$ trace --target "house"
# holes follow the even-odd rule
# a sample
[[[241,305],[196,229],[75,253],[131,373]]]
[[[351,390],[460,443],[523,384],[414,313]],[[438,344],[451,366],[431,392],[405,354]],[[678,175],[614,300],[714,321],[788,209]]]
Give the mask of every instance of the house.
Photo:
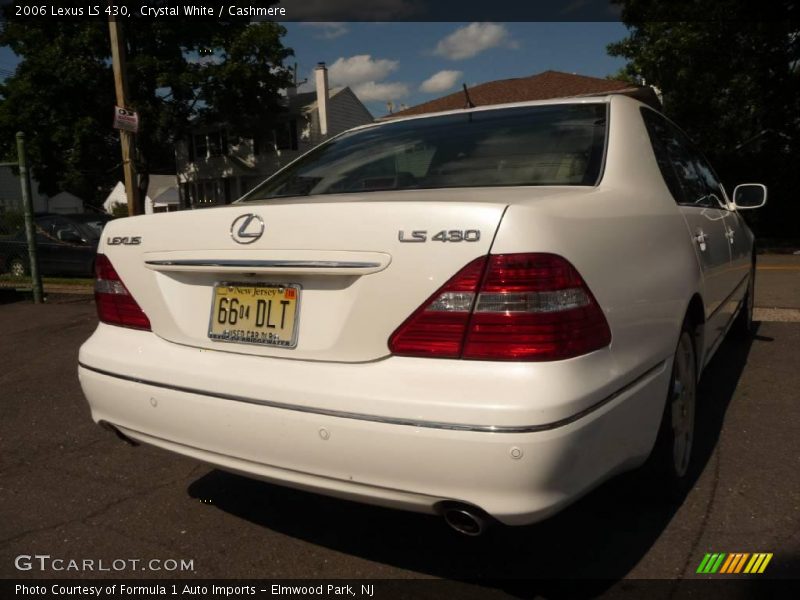
[[[296,88],[287,89],[284,112],[277,118],[276,125],[265,138],[233,138],[223,126],[197,126],[188,138],[176,143],[176,160],[182,207],[199,208],[229,203],[246,193],[276,171],[325,140],[350,128],[373,122],[374,118],[349,87],[329,89],[327,67],[320,62],[315,69],[315,92],[297,93]]]
[[[31,197],[33,204],[33,212],[38,213],[48,212],[64,214],[84,212],[84,203],[82,199],[68,192],[63,191],[51,198],[39,192],[39,183],[32,178],[31,185]],[[23,212],[21,185],[18,171],[13,166],[0,166],[0,214],[7,212]]]
[[[146,196],[144,202],[144,213],[147,214],[177,210],[179,202],[178,189],[178,181],[175,175],[155,174],[150,174]],[[116,206],[122,206],[127,207],[127,197],[125,187],[122,182],[118,182],[106,198],[103,204],[104,210],[109,214],[114,214]]]
[[[84,200],[71,193],[66,191],[62,191],[57,194],[49,198],[45,202],[45,206],[41,212],[45,212],[61,214],[81,213],[84,212]]]
[[[167,212],[178,209],[179,202],[178,181],[175,175],[155,174],[150,174],[144,206],[145,214],[163,212]]]
[[[493,81],[466,88],[469,99],[474,106],[481,106],[551,99],[555,98],[588,96],[612,94],[623,94],[631,96],[660,109],[661,105],[655,90],[650,87],[635,85],[622,81],[591,77],[549,70],[533,76]],[[467,105],[467,97],[463,90],[385,116],[380,120],[437,112],[462,109]]]

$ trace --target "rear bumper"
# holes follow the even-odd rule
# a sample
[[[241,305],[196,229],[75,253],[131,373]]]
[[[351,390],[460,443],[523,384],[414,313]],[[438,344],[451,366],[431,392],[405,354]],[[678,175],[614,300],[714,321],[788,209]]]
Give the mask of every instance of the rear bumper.
[[[314,492],[398,508],[434,513],[441,501],[457,501],[475,505],[506,524],[526,524],[549,516],[613,474],[641,463],[650,451],[663,408],[669,365],[664,360],[626,382],[604,401],[572,419],[534,425],[534,430],[524,430],[530,421],[517,421],[517,430],[498,399],[519,392],[515,384],[495,375],[490,385],[496,395],[484,401],[495,405],[499,428],[490,432],[491,423],[483,421],[475,431],[463,424],[449,429],[414,408],[426,399],[410,397],[405,418],[420,425],[398,422],[397,414],[384,423],[379,418],[361,419],[364,410],[337,413],[298,402],[289,406],[281,392],[304,387],[286,375],[288,361],[217,353],[176,346],[154,335],[101,325],[81,350],[79,376],[95,421],[112,424],[128,437],[202,460],[228,470]],[[385,374],[394,358],[360,365],[336,365],[345,378],[351,368],[361,394],[374,394],[374,406],[381,406],[381,397],[392,392],[390,383],[354,374],[379,368]],[[262,381],[257,395],[225,366],[253,361],[261,367],[248,376]],[[439,386],[453,386],[447,367],[463,361],[424,361],[425,365],[436,362],[439,381],[423,372],[434,399]],[[343,406],[348,387],[332,388],[321,375],[321,391]],[[328,365],[302,362],[307,372],[303,385],[313,385],[316,371],[324,372]],[[214,376],[227,393],[206,384],[211,362],[217,365]],[[165,360],[178,360],[167,379],[158,376]],[[185,378],[195,373],[195,386]],[[108,346],[113,337],[119,342],[116,347]],[[400,358],[397,369],[407,367]]]

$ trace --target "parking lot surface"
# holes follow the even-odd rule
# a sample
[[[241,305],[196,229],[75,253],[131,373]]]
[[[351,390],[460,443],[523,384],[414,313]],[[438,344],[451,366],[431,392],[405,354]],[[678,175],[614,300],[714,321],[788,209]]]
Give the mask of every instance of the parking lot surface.
[[[35,306],[14,295],[0,296],[0,574],[4,578],[80,577],[305,578],[443,578],[461,581],[482,596],[529,595],[541,577],[602,578],[608,588],[625,584],[619,580],[643,578],[697,578],[696,569],[707,552],[769,552],[775,554],[763,577],[786,578],[800,575],[800,321],[773,318],[760,324],[752,343],[726,340],[701,381],[702,403],[699,416],[699,459],[692,488],[679,504],[654,496],[639,473],[631,473],[607,483],[559,515],[543,523],[523,528],[497,528],[484,538],[470,539],[451,532],[439,518],[377,508],[313,495],[243,478],[154,448],[128,446],[92,422],[76,376],[77,350],[97,324],[91,296],[52,296],[46,305]],[[800,257],[761,258],[756,304],[759,309],[800,309]],[[37,553],[68,559],[192,560],[191,571],[143,570],[140,566],[109,572],[18,570],[14,558]]]

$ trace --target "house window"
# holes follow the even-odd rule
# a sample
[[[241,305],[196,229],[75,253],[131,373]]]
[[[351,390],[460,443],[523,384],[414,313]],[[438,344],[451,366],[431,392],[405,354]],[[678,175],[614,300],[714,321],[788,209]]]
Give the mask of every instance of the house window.
[[[254,155],[267,154],[272,154],[276,150],[298,150],[298,138],[297,121],[293,119],[289,121],[277,123],[273,129],[267,131],[263,134],[256,134],[253,141]]]
[[[194,144],[194,154],[197,159],[202,159],[207,158],[208,154],[208,144],[206,134],[202,133],[203,134],[196,134],[193,136]]]
[[[183,206],[191,206],[195,203],[196,199],[196,195],[195,184],[191,183],[181,183],[181,188],[183,199]]]
[[[227,155],[229,151],[229,143],[227,133],[224,129],[216,131],[194,134],[190,143],[189,152],[189,158],[191,162],[197,159],[202,159],[210,157]]]
[[[199,180],[195,183],[191,184],[187,184],[188,195],[193,205],[201,207],[222,204],[228,204],[232,201],[231,192],[230,178],[220,178],[218,179],[209,179]]]
[[[279,123],[274,130],[275,144],[278,149],[285,150],[297,150],[298,146],[297,125],[297,120],[292,120],[284,123]]]
[[[209,156],[222,156],[228,154],[228,142],[227,133],[224,129],[219,131],[211,132],[207,134],[209,152]]]

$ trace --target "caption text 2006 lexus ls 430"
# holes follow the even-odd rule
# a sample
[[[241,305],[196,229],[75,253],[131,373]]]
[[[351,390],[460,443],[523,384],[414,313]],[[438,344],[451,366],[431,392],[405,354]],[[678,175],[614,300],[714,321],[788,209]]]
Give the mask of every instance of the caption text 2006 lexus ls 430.
[[[341,135],[312,150],[229,207],[120,219],[107,224],[96,262],[96,296],[100,325],[80,351],[79,377],[95,420],[131,439],[168,449],[249,476],[334,496],[417,511],[442,513],[456,530],[477,535],[491,518],[510,525],[533,523],[555,513],[609,477],[649,461],[664,484],[682,485],[692,457],[698,377],[730,328],[746,334],[751,328],[754,273],[753,237],[739,212],[765,203],[765,186],[744,183],[729,197],[704,158],[675,124],[631,97],[611,96],[466,109],[366,126]]]

